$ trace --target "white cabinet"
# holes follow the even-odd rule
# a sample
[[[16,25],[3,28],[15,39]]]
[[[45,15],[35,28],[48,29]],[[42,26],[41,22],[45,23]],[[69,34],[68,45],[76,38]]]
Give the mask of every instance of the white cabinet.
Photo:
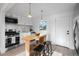
[[[32,23],[31,19],[29,19],[25,17],[18,17],[18,24],[21,25],[32,25]]]

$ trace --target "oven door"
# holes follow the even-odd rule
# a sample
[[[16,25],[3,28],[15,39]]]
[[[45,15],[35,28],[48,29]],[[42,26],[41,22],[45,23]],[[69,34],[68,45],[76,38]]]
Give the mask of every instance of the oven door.
[[[11,43],[12,39],[13,38],[7,38],[6,41],[5,46],[6,48],[10,46],[12,42]]]

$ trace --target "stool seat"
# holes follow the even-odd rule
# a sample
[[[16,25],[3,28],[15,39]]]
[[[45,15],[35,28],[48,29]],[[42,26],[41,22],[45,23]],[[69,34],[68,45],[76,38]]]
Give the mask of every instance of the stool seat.
[[[39,52],[43,51],[43,50],[45,46],[41,44],[40,44],[34,48],[34,51],[38,51]]]

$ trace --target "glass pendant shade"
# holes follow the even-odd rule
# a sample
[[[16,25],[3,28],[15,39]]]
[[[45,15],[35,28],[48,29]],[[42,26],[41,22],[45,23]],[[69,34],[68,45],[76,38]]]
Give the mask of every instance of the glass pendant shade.
[[[30,12],[28,15],[28,18],[31,18],[32,16]]]
[[[29,3],[29,12],[27,17],[30,18],[32,17],[31,10],[31,3]]]

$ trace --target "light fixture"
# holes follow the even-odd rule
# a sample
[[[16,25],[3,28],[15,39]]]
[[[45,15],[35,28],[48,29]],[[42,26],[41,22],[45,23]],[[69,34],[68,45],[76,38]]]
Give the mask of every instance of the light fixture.
[[[31,3],[29,3],[29,12],[27,17],[30,18],[32,17],[31,10]]]
[[[43,20],[43,10],[41,10],[41,20]]]

